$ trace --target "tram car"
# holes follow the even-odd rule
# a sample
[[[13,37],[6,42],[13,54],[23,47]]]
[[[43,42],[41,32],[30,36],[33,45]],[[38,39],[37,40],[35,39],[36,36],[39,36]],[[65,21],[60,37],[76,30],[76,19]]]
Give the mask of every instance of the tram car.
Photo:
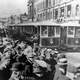
[[[26,40],[30,41],[32,36],[36,34],[37,33],[37,29],[35,25],[34,27],[34,24],[29,23],[31,24],[25,23],[27,24],[14,24],[10,25],[12,24],[8,25],[8,36],[12,38],[19,39]]]
[[[61,34],[61,42],[62,40],[61,44],[64,44],[69,51],[72,51],[70,50],[75,51],[80,51],[80,25],[78,21],[70,21],[72,22],[67,22],[62,24],[61,27],[62,27]]]
[[[60,45],[60,38],[61,28],[59,24],[55,24],[48,21],[46,22],[47,21],[40,23],[39,22],[40,26],[38,24],[38,28],[40,29],[37,29],[41,31],[37,31],[40,33],[40,47],[54,48],[57,47],[57,49]]]
[[[79,47],[80,49],[80,26],[78,22],[75,22],[71,21],[73,22],[68,22],[60,24],[52,23],[48,21],[48,22],[41,23],[40,28],[40,46],[42,47],[53,48],[57,48],[61,50],[70,51],[74,51],[72,50],[76,51],[80,51]]]
[[[66,50],[73,51],[74,49],[74,51],[78,50],[76,51],[80,50],[79,47],[80,49],[80,23],[79,25],[78,21],[72,22],[74,21],[62,23],[60,24],[49,21],[44,21],[46,22],[36,22],[23,24],[11,25],[8,26],[9,35],[13,35],[13,37],[18,37],[22,35],[23,36],[24,36],[22,39],[26,38],[29,42],[30,41],[32,36],[37,35],[38,35],[38,42],[39,46],[43,48],[43,47],[50,48],[54,48],[52,49],[56,48],[60,50]],[[20,38],[21,40],[21,37]]]

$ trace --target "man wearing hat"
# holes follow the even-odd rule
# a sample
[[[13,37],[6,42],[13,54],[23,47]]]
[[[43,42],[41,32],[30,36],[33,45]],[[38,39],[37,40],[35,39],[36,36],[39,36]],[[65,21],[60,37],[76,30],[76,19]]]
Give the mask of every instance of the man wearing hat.
[[[25,67],[25,65],[21,63],[17,62],[18,63],[14,63],[11,70],[12,72],[12,74],[9,80],[23,80],[24,78],[22,74],[23,71]]]
[[[56,67],[56,71],[54,77],[54,79],[52,80],[70,80],[66,75],[67,62],[67,59],[65,58],[61,58],[63,59],[59,59],[59,60]]]
[[[36,76],[37,80],[49,80],[48,77],[50,75],[47,75],[47,63],[45,61],[41,60],[35,60],[33,66],[33,72]]]
[[[47,56],[49,56],[45,58],[47,59],[43,60],[47,63],[48,77],[49,79],[47,80],[52,80],[54,76],[55,70],[55,66],[57,63],[55,59],[53,58],[55,57],[52,53],[51,55],[52,52],[50,51],[53,51],[49,49],[50,52],[49,52]]]
[[[80,80],[80,64],[77,68],[76,73],[74,79],[75,80]]]
[[[52,52],[52,54],[55,60],[57,61],[57,56],[59,55],[59,51],[56,49],[55,48]]]
[[[4,40],[0,39],[0,52],[3,53],[4,48],[3,41]]]

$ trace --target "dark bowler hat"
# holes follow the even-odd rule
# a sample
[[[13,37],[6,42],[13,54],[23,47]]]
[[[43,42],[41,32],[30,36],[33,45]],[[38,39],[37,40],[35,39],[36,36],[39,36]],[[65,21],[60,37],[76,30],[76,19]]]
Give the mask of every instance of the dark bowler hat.
[[[17,62],[13,64],[11,70],[14,71],[23,71],[25,68],[25,64],[23,63]]]
[[[80,74],[80,65],[78,65],[76,69],[77,69],[77,74],[79,72]]]

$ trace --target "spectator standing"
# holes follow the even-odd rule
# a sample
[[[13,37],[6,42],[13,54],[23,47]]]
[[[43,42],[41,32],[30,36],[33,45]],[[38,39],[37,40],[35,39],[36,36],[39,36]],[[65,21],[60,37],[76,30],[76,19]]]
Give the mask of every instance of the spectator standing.
[[[77,71],[75,75],[74,80],[80,80],[80,66],[78,66],[77,69]]]
[[[54,79],[52,80],[72,80],[70,79],[66,76],[67,61],[66,58],[62,58],[61,60],[60,58],[57,64],[58,64],[56,67],[56,73],[55,71]]]

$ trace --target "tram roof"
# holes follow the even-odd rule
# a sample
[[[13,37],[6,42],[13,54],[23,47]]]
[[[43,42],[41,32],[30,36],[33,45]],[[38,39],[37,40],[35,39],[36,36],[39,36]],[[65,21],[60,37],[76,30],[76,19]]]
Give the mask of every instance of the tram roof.
[[[59,26],[61,25],[52,21],[40,21],[42,22],[38,22],[37,25],[46,26]]]
[[[69,21],[71,22],[66,22],[61,24],[61,26],[72,26],[77,27],[75,26],[80,27],[80,25],[78,21]]]
[[[30,26],[31,25],[36,26],[36,23],[35,23],[29,22],[31,23],[24,23],[14,24],[10,24],[7,26]]]
[[[30,22],[26,23],[14,24],[10,24],[7,26],[32,26],[30,25],[35,26],[60,26],[60,24],[56,23],[55,23],[52,21],[42,21],[38,22]]]

